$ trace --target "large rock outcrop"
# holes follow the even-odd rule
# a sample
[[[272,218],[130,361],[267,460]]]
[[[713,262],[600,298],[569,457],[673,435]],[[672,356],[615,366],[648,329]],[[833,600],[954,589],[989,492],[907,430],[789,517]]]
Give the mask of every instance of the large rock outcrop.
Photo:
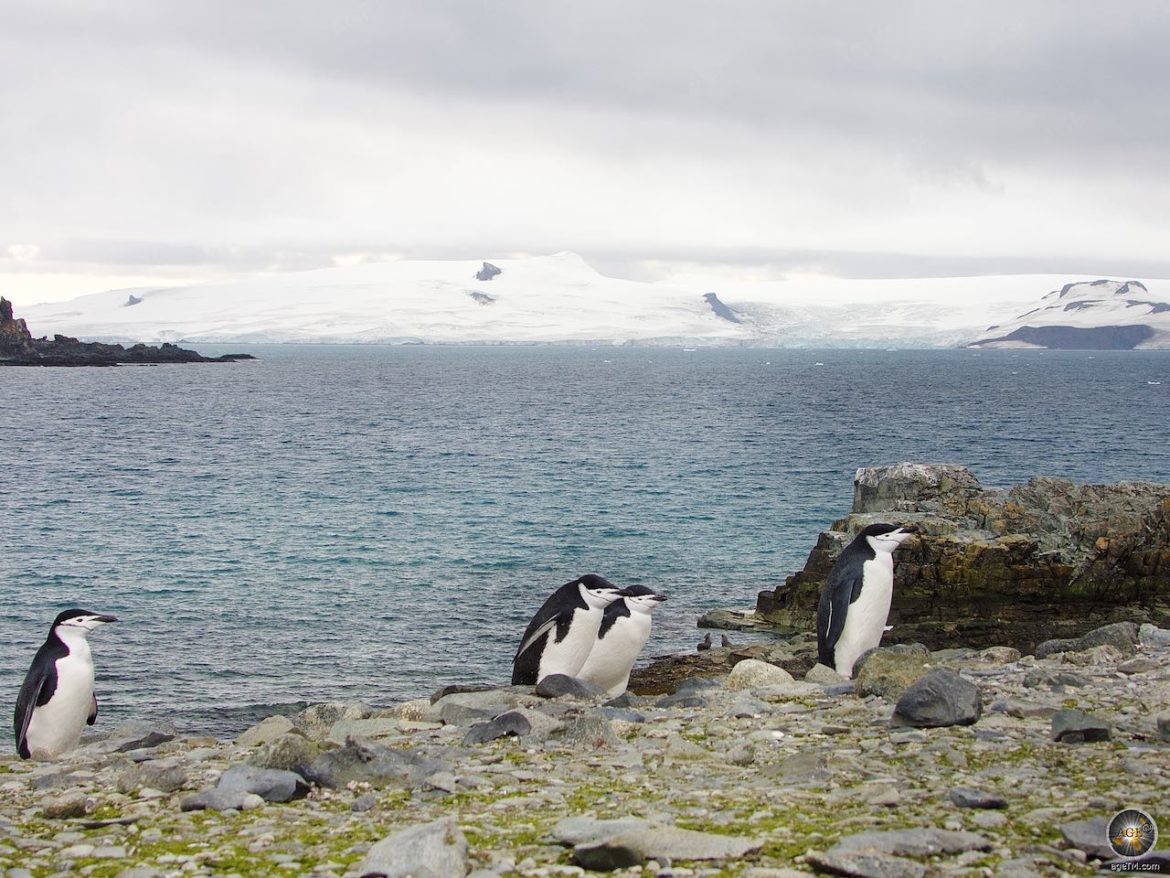
[[[920,534],[896,553],[895,589],[887,642],[921,641],[935,647],[960,643],[967,646],[1008,643],[1026,651],[1047,638],[1074,636],[1111,621],[1130,620],[1164,624],[1170,620],[1170,485],[1135,482],[1100,485],[1077,484],[1058,478],[1038,477],[1008,489],[985,489],[969,469],[956,465],[906,463],[857,470],[852,511],[821,534],[803,569],[776,589],[759,593],[757,615],[774,624],[804,630],[813,629],[819,592],[836,556],[858,530],[875,521],[917,524]]]

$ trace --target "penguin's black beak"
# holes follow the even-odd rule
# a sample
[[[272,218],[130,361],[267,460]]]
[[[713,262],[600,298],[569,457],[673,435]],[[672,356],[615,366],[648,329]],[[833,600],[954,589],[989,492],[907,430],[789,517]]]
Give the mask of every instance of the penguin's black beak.
[[[902,532],[912,534],[917,534],[921,532],[918,526],[914,524],[906,524],[899,527]]]
[[[120,621],[115,616],[106,614],[100,614],[93,617],[95,621],[103,623],[108,623]]]
[[[654,600],[661,603],[667,601],[667,595],[662,593],[655,593],[650,597]]]

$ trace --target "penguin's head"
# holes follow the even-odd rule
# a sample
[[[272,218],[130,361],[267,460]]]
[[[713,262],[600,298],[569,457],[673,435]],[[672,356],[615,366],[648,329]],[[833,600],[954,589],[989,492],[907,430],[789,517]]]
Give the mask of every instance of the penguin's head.
[[[62,612],[57,616],[52,626],[52,630],[59,633],[71,632],[86,635],[106,623],[118,621],[115,616],[96,613],[87,609],[73,608]]]
[[[577,581],[579,590],[583,599],[591,606],[598,609],[603,609],[621,597],[621,590],[603,577],[595,574],[587,574]]]
[[[648,614],[652,612],[663,602],[668,598],[665,594],[657,593],[647,587],[639,585],[633,585],[621,590],[620,595],[624,600],[627,607],[633,610]]]
[[[904,525],[900,526],[886,523],[868,525],[861,533],[872,548],[876,551],[881,551],[892,553],[907,539],[917,531],[913,525]]]

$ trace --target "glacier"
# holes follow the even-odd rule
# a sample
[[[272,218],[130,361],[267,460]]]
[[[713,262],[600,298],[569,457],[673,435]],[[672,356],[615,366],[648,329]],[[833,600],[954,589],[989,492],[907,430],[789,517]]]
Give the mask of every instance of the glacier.
[[[1046,275],[860,280],[811,276],[764,282],[717,275],[678,275],[654,283],[602,276],[575,253],[563,253],[514,259],[375,262],[188,286],[110,290],[65,301],[20,306],[19,294],[10,296],[35,335],[61,334],[108,342],[265,343],[609,344],[846,347],[957,347],[983,337],[988,326],[1009,323],[1055,287],[1092,282],[1092,278]]]

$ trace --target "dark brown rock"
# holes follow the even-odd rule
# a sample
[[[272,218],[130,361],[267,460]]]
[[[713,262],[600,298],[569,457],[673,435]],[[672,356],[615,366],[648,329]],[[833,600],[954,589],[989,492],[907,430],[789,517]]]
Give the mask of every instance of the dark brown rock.
[[[97,342],[83,342],[69,336],[55,335],[52,340],[46,338],[34,339],[24,320],[14,318],[12,302],[0,297],[0,366],[113,366],[123,364],[163,364],[201,362],[226,362],[254,358],[249,354],[228,354],[217,357],[204,357],[196,352],[168,343],[155,347],[140,343],[127,348],[119,344],[108,344]]]
[[[876,521],[916,524],[919,533],[897,552],[894,598],[885,643],[920,641],[930,647],[1008,645],[1030,653],[1039,642],[1055,638],[1074,638],[1111,622],[1148,621],[1163,625],[1170,617],[1170,486],[1129,481],[1111,485],[1085,485],[1043,476],[1007,489],[986,489],[965,466],[909,463],[857,470],[852,512],[820,535],[803,568],[775,590],[759,594],[756,614],[781,629],[812,631],[821,587],[838,554],[859,529]]]

